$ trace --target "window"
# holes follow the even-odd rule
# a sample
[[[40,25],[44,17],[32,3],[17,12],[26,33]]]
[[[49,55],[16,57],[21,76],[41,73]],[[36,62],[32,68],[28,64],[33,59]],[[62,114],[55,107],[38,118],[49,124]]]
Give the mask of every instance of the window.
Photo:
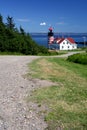
[[[61,47],[64,48],[64,46]]]

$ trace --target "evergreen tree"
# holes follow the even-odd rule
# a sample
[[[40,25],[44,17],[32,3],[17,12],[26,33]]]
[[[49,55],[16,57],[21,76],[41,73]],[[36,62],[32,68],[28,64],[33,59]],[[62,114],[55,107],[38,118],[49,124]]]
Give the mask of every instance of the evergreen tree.
[[[25,33],[24,29],[20,26],[20,33],[23,35],[25,35]]]
[[[15,28],[14,29],[15,25],[13,21],[13,17],[9,17],[8,15],[7,20],[7,24],[3,23],[3,18],[1,14],[0,17],[0,51],[3,52],[16,52],[28,55],[37,55],[39,53],[47,53],[47,49],[41,47],[33,41],[30,35],[24,32],[26,31],[20,26],[20,30],[17,30],[19,29]]]
[[[3,18],[1,14],[0,15],[0,24],[3,24]]]
[[[7,28],[12,29],[10,30],[14,30],[15,25],[14,22],[13,17],[8,16],[7,19],[7,23],[6,24]]]

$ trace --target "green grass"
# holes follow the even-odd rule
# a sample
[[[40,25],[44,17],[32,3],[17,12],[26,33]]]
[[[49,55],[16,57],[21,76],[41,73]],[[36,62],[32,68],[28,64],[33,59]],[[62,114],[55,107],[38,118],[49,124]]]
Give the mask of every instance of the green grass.
[[[14,52],[0,52],[0,55],[24,55],[22,53]]]
[[[55,82],[59,85],[52,86],[50,87],[40,88],[34,91],[32,95],[31,99],[39,104],[48,106],[49,110],[48,109],[47,113],[45,117],[45,120],[48,124],[48,130],[55,130],[59,127],[65,128],[63,129],[66,130],[70,130],[68,129],[77,130],[87,130],[87,65],[82,65],[66,61],[66,59],[54,58],[42,58],[35,61],[30,65],[32,72],[31,74],[33,78],[37,77],[41,79],[50,80],[53,82]]]

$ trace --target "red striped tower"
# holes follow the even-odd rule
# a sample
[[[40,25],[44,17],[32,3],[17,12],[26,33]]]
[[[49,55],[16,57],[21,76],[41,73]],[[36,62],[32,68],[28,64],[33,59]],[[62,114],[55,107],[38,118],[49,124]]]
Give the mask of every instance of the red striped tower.
[[[54,37],[53,28],[51,27],[49,28],[48,37],[48,44],[50,50],[50,45],[54,43]]]

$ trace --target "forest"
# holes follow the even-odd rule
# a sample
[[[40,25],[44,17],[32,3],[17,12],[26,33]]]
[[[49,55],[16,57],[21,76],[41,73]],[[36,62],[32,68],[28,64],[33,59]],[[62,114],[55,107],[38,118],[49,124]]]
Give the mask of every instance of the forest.
[[[39,45],[31,38],[30,34],[25,32],[25,31],[22,27],[21,25],[19,28],[19,29],[15,27],[15,25],[13,17],[7,16],[6,21],[6,23],[3,22],[3,17],[0,13],[0,52],[15,52],[27,55],[35,55],[42,54],[46,54],[48,53],[48,49],[44,47]]]

